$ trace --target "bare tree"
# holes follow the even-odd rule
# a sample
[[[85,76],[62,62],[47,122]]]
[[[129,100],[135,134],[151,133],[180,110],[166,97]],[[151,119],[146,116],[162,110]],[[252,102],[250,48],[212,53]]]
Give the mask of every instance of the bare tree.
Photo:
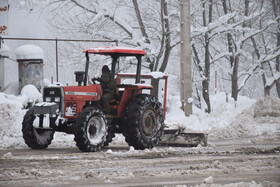
[[[89,37],[92,39],[103,39],[118,40],[119,44],[128,46],[139,47],[145,50],[147,53],[144,66],[148,68],[151,71],[156,71],[165,72],[170,56],[172,50],[178,43],[171,44],[171,37],[174,37],[170,28],[170,22],[173,18],[169,14],[169,8],[167,0],[153,1],[140,1],[136,0],[130,1],[109,1],[104,2],[100,0],[89,1],[65,0],[51,1],[51,7],[52,11],[55,15],[52,23],[52,27],[57,31],[58,30],[64,34],[69,33],[70,36],[79,33],[80,36]],[[158,80],[154,80],[152,83],[154,87],[154,95],[158,95]],[[129,16],[124,17],[122,12],[125,11]]]
[[[272,0],[272,3],[274,15],[278,25],[277,28],[276,35],[277,41],[276,46],[279,50],[280,46],[280,2],[276,0]],[[276,71],[279,75],[280,73],[280,55],[276,56]],[[276,81],[276,88],[279,99],[280,97],[280,75],[279,77]]]

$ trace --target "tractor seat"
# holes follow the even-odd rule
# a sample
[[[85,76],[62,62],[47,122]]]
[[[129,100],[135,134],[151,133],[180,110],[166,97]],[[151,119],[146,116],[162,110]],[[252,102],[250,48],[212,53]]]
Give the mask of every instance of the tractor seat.
[[[116,87],[115,94],[114,98],[109,101],[110,105],[118,105],[120,102],[121,97],[123,92],[120,92],[118,87]]]
[[[114,98],[110,100],[109,103],[112,104],[119,104],[119,101],[118,101]]]

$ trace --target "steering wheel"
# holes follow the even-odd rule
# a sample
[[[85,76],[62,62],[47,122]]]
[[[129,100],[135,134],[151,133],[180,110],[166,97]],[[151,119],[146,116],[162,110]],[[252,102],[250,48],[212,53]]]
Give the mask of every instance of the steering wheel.
[[[91,79],[91,84],[97,84],[96,81],[96,80]]]

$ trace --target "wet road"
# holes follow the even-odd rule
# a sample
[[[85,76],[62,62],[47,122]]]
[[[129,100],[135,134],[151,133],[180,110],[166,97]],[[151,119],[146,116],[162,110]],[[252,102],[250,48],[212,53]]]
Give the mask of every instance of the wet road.
[[[242,139],[212,140],[208,147],[187,148],[171,147],[157,147],[151,150],[138,151],[129,148],[125,145],[118,145],[110,146],[100,152],[94,153],[84,153],[79,151],[78,148],[51,148],[44,150],[17,149],[5,150],[0,150],[0,186],[47,186],[51,185],[68,186],[155,186],[197,185],[204,183],[226,184],[240,182],[249,182],[253,181],[265,185],[274,185],[276,186],[280,184],[280,137],[247,137]]]

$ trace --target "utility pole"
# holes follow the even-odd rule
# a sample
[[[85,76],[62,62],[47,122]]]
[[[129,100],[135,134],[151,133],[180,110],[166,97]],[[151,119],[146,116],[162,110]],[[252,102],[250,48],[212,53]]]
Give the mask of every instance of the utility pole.
[[[191,52],[191,41],[190,20],[190,0],[180,0],[180,36],[181,40],[180,51],[180,59],[181,63],[180,63],[181,85],[181,97],[182,107],[184,111],[186,116],[188,116],[192,114],[192,73]]]

